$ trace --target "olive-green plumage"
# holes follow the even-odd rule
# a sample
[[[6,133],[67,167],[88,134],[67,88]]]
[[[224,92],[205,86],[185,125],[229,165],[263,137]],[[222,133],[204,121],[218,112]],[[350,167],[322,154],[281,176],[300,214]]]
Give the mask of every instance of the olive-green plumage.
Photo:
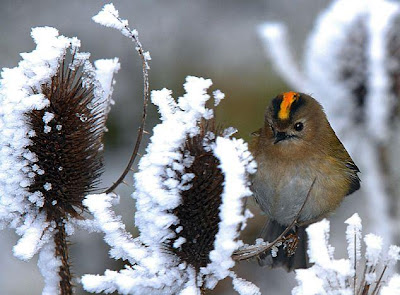
[[[303,204],[311,187],[310,195],[298,219],[300,226],[305,226],[321,219],[338,207],[345,196],[360,188],[360,180],[357,174],[359,170],[340,141],[331,127],[320,104],[310,96],[300,93],[288,92],[277,96],[266,110],[264,126],[254,133],[254,139],[249,146],[258,164],[258,169],[253,179],[252,187],[254,195],[261,208],[269,217],[269,221],[263,230],[261,235],[264,240],[272,241],[295,219]],[[290,257],[281,254],[275,259],[269,257],[261,262],[273,266],[282,265],[289,270],[307,266],[305,253],[299,253],[306,250],[305,230],[298,230],[301,245],[294,256]],[[305,258],[299,259],[300,254]]]

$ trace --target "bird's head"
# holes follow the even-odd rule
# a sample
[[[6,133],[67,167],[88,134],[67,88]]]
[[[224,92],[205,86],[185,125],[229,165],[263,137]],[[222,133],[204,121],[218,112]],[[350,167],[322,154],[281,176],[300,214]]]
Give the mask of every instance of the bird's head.
[[[321,105],[314,99],[306,94],[294,92],[285,92],[274,98],[267,109],[265,115],[265,123],[264,127],[268,141],[268,139],[274,144],[285,145],[290,143],[298,145],[304,143],[309,143],[317,140],[320,135],[320,132],[327,123],[326,117]]]

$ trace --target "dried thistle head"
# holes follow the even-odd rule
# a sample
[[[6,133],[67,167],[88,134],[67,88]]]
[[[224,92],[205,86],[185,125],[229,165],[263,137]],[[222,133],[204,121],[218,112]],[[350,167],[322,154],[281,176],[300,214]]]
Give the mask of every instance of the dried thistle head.
[[[71,63],[66,62],[66,56],[60,60],[56,74],[51,78],[51,82],[41,85],[41,92],[49,101],[49,105],[40,110],[33,110],[26,114],[26,120],[34,134],[30,138],[31,142],[27,149],[38,157],[34,167],[35,177],[29,187],[31,193],[40,192],[44,202],[41,210],[45,211],[48,221],[71,217],[78,218],[84,209],[82,202],[85,195],[92,191],[97,183],[103,167],[102,149],[102,140],[108,111],[101,99],[95,92],[97,86],[94,80],[89,79],[87,74],[83,68],[84,64],[76,60],[77,52],[73,52]]]

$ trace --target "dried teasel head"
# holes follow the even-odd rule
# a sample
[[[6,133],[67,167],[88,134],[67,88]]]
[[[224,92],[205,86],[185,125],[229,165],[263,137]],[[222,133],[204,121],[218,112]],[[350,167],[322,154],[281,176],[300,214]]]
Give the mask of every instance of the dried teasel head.
[[[139,162],[138,171],[134,176],[135,191],[133,195],[136,201],[135,223],[140,233],[138,237],[134,239],[124,231],[122,226],[110,209],[113,197],[108,195],[90,195],[85,202],[97,222],[101,223],[106,235],[105,239],[112,248],[110,252],[113,257],[122,258],[130,262],[121,272],[108,271],[102,276],[85,275],[82,280],[85,289],[91,292],[101,292],[111,290],[132,294],[198,294],[206,289],[214,289],[217,283],[229,276],[233,279],[234,285],[244,281],[236,277],[232,269],[236,262],[232,258],[233,252],[243,245],[239,235],[251,213],[245,209],[245,199],[251,195],[249,178],[249,174],[254,173],[256,165],[244,140],[231,138],[233,127],[223,131],[216,127],[213,118],[213,111],[204,106],[211,96],[206,92],[212,84],[212,80],[189,76],[184,84],[185,94],[176,100],[171,96],[172,92],[167,89],[152,92],[152,101],[159,109],[161,121],[154,129],[145,153]],[[216,105],[224,94],[215,90],[214,95]],[[260,294],[258,288],[252,285],[254,290],[251,294]],[[97,206],[98,199],[103,200],[103,206]]]
[[[197,272],[203,267],[210,263],[209,253],[214,249],[215,238],[218,231],[218,227],[221,220],[219,215],[223,189],[224,175],[219,167],[220,162],[211,149],[207,146],[207,142],[216,138],[216,136],[222,136],[222,130],[216,126],[214,118],[208,121],[203,119],[200,124],[200,133],[192,137],[187,137],[182,153],[182,157],[190,158],[191,162],[190,166],[186,167],[183,175],[192,175],[192,179],[187,184],[188,189],[182,191],[181,196],[181,204],[171,212],[179,218],[179,225],[174,225],[171,229],[178,233],[177,237],[169,241],[169,248],[182,260],[193,266]],[[179,246],[179,239],[186,242]]]
[[[16,68],[2,70],[0,85],[0,226],[15,228],[17,233],[22,237],[14,248],[14,254],[21,259],[29,259],[53,238],[55,225],[63,227],[65,223],[74,218],[80,218],[83,209],[82,198],[95,187],[102,169],[102,140],[105,129],[105,122],[112,102],[111,97],[114,82],[113,75],[119,68],[118,58],[96,61],[94,67],[89,61],[90,54],[79,52],[80,42],[77,38],[70,38],[60,35],[57,29],[47,27],[33,28],[31,34],[37,46],[32,52],[21,53],[22,59]],[[70,230],[74,228],[71,223]]]
[[[101,97],[96,94],[96,80],[90,78],[84,68],[85,64],[76,59],[79,53],[75,51],[72,55],[70,63],[66,61],[66,56],[60,61],[57,73],[51,78],[51,82],[41,85],[40,91],[49,101],[49,105],[40,110],[33,110],[26,114],[26,119],[33,132],[28,150],[36,155],[37,161],[34,166],[35,174],[33,182],[29,185],[29,192],[34,193],[39,192],[43,197],[44,204],[42,208],[46,213],[48,221],[71,217],[78,218],[83,210],[82,201],[85,195],[93,191],[101,174],[103,165],[102,152],[102,142],[108,110]]]

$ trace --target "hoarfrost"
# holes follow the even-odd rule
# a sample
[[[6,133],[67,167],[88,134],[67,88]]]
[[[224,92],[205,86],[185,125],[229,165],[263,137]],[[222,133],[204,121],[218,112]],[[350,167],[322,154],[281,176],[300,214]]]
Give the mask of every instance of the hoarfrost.
[[[383,287],[384,280],[377,280],[378,277],[383,277],[387,268],[394,265],[396,263],[390,263],[387,258],[382,260],[382,239],[378,236],[371,234],[366,235],[364,239],[367,248],[363,258],[360,251],[361,246],[357,244],[361,241],[361,220],[357,213],[344,222],[348,224],[346,234],[348,245],[348,259],[334,259],[333,254],[333,249],[329,243],[329,222],[325,219],[317,223],[311,225],[306,229],[309,239],[308,253],[310,257],[310,262],[314,263],[310,268],[296,270],[296,279],[298,284],[292,291],[292,295],[317,295],[321,294],[332,295],[337,294],[350,295],[355,293],[361,294],[362,290],[371,290],[372,294],[376,294],[372,291],[384,287],[380,294],[390,294],[382,292],[384,289],[390,290],[389,286]],[[387,257],[395,257],[395,262],[397,262],[400,248],[392,245],[389,249]],[[357,267],[362,258],[365,259],[366,264],[363,270]],[[383,263],[383,271],[378,272],[379,267],[379,263]],[[394,275],[391,280],[395,280],[398,275]]]
[[[56,281],[58,276],[57,270],[59,263],[51,249],[54,245],[53,240],[56,225],[54,221],[49,221],[42,208],[45,203],[43,194],[38,191],[32,193],[29,189],[35,180],[35,175],[46,176],[37,155],[28,149],[37,135],[29,124],[27,117],[34,110],[43,111],[50,103],[49,98],[42,93],[44,85],[51,85],[52,79],[57,73],[69,49],[82,63],[91,64],[87,59],[88,54],[79,54],[80,41],[76,38],[68,38],[59,34],[57,29],[49,27],[32,28],[31,35],[36,44],[36,48],[32,52],[20,54],[22,58],[17,67],[11,69],[5,68],[1,71],[0,106],[0,228],[8,227],[14,228],[21,237],[13,249],[14,255],[20,259],[27,260],[40,251],[38,266],[45,277],[45,286],[43,294],[58,294],[59,287]],[[57,120],[55,113],[45,110],[42,119],[44,126],[43,133],[55,132],[49,125]],[[103,85],[92,75],[87,81],[91,81],[95,91],[104,93],[103,89],[99,90]],[[65,226],[72,229],[68,232],[73,232],[72,227],[77,226],[77,222],[71,216]],[[53,185],[49,182],[44,182],[43,186],[45,190],[51,190]],[[110,85],[107,89],[107,97],[111,94]],[[63,127],[57,124],[56,128],[59,132]],[[103,69],[102,77],[106,77],[106,69]],[[115,59],[109,63],[117,64],[117,60]],[[109,75],[115,73],[117,65]],[[99,98],[95,92],[95,100]],[[57,205],[55,200],[52,205]]]
[[[194,177],[193,173],[185,174],[185,167],[190,167],[194,160],[183,155],[182,150],[188,137],[195,137],[200,131],[198,125],[201,120],[209,118],[213,112],[204,107],[209,97],[207,90],[212,84],[211,80],[189,76],[184,86],[186,93],[176,101],[172,98],[170,90],[152,91],[152,101],[158,108],[162,122],[153,128],[153,135],[139,164],[139,170],[134,176],[136,192],[132,195],[136,200],[136,208],[135,221],[140,233],[139,237],[133,238],[126,231],[119,217],[115,216],[111,208],[114,197],[110,195],[87,196],[85,204],[92,213],[98,226],[105,234],[105,240],[111,247],[111,257],[127,259],[132,265],[118,272],[108,270],[102,275],[86,275],[81,279],[85,289],[91,292],[112,292],[117,291],[124,294],[197,294],[203,284],[210,289],[214,288],[218,281],[234,273],[230,270],[234,265],[231,255],[242,243],[238,238],[238,230],[250,215],[243,210],[244,199],[250,195],[249,184],[246,174],[255,172],[255,165],[245,143],[241,140],[217,137],[215,145],[210,148],[221,163],[220,168],[225,175],[223,187],[222,202],[220,209],[220,222],[214,245],[214,250],[210,252],[210,263],[196,274],[194,267],[165,249],[167,242],[173,240],[173,247],[179,248],[187,241],[178,235],[184,229],[179,224],[179,218],[173,214],[173,210],[181,204],[181,193],[188,189],[187,185]],[[234,282],[241,294],[260,294],[252,290],[259,290],[253,285],[242,280]]]

